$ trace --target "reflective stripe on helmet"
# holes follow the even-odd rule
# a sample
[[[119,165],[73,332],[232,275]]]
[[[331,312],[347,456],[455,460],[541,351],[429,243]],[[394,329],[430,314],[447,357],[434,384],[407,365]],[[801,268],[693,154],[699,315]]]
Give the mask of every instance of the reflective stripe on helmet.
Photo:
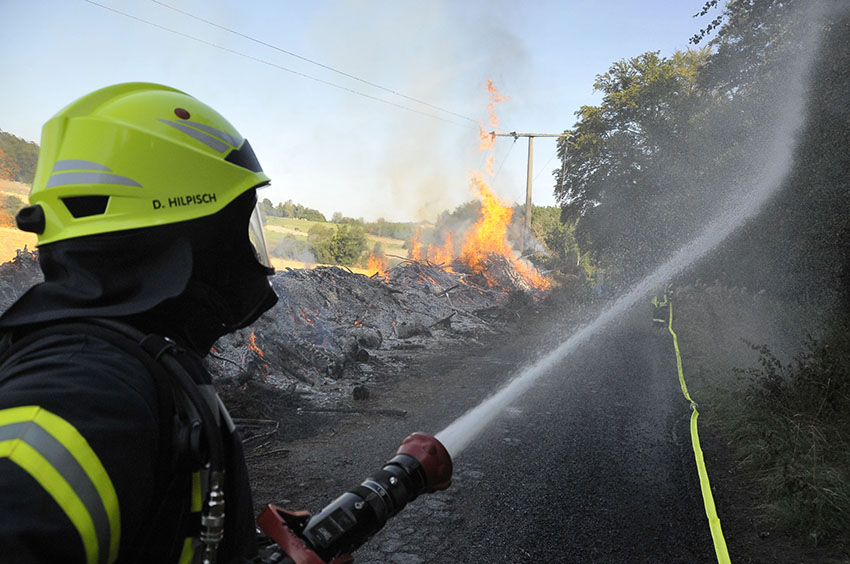
[[[87,170],[91,171],[93,170],[111,172],[111,169],[102,164],[90,161],[77,159],[67,159],[63,160],[60,160],[55,163],[52,172],[58,172],[72,170]]]
[[[61,186],[77,184],[93,184],[116,185],[122,185],[139,187],[143,186],[131,178],[123,176],[109,173],[97,172],[61,172],[51,175],[44,188],[51,188],[57,186]]]
[[[109,564],[117,558],[120,541],[120,515],[118,499],[110,478],[99,459],[83,436],[69,422],[38,406],[23,406],[0,410],[0,458],[7,458],[29,474],[54,500],[67,516],[79,533],[85,551],[87,564]]]
[[[209,134],[191,127],[181,122],[175,122],[163,119],[159,119],[159,121],[173,127],[195,139],[203,143],[212,149],[219,152],[223,152],[229,148],[228,144],[221,140]]]
[[[233,147],[238,147],[241,143],[241,141],[235,138],[226,132],[208,125],[203,124],[195,121],[185,121],[184,123],[188,124],[197,129],[199,129],[207,133],[215,136],[225,141]]]

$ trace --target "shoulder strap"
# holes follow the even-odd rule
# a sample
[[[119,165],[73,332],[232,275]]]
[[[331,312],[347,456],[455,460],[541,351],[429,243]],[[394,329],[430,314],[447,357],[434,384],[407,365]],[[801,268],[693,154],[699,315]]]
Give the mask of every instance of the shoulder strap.
[[[171,464],[171,452],[175,429],[170,426],[174,419],[175,403],[181,397],[186,398],[190,412],[200,420],[189,424],[190,429],[200,430],[204,437],[210,472],[222,477],[225,469],[224,442],[218,420],[220,401],[209,402],[189,372],[177,358],[178,347],[174,342],[157,335],[144,333],[126,324],[114,320],[97,318],[86,319],[52,324],[31,332],[11,344],[0,356],[0,366],[15,353],[46,337],[64,334],[84,334],[94,336],[106,341],[142,362],[153,376],[161,406],[169,406],[160,423],[161,451],[168,454],[161,456],[158,464]],[[223,528],[223,513],[219,519],[212,519],[216,526]],[[169,491],[178,477],[174,476],[165,489]],[[175,474],[168,468],[159,467],[165,471],[164,475]],[[152,513],[152,518],[161,510],[161,504]],[[218,499],[215,505],[223,506],[223,500]],[[214,532],[202,532],[202,537],[206,534],[216,536]],[[218,489],[217,494],[222,499],[224,493]]]

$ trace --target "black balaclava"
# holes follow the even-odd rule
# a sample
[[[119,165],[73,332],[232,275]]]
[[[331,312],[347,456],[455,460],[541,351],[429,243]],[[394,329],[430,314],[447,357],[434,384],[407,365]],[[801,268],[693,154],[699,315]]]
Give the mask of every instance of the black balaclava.
[[[217,214],[185,222],[61,241],[39,247],[39,261],[46,280],[28,291],[0,317],[0,330],[86,317],[105,317],[123,319],[142,330],[165,335],[200,354],[206,354],[213,342],[221,336],[251,323],[278,301],[267,279],[271,271],[257,261],[248,236],[248,222],[256,201],[256,191],[252,189],[242,194]]]

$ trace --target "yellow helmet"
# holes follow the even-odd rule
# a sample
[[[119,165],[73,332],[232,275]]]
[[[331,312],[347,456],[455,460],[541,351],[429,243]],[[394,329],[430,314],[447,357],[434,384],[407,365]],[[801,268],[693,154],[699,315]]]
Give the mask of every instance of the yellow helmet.
[[[38,245],[87,236],[181,222],[215,214],[244,192],[269,182],[249,144],[228,121],[213,109],[185,93],[169,87],[148,83],[126,83],[103,88],[81,98],[64,108],[44,125],[37,171],[30,194],[30,206],[20,212],[17,219],[20,229],[38,234]],[[252,222],[252,241],[261,260],[268,261],[259,221]]]

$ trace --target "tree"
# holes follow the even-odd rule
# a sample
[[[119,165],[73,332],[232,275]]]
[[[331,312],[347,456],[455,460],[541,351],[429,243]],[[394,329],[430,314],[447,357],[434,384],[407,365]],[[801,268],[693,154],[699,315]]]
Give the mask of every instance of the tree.
[[[278,215],[277,211],[270,200],[268,198],[264,198],[261,203],[261,207],[263,214],[267,217],[273,217]]]
[[[351,265],[360,259],[361,255],[367,248],[367,244],[363,227],[356,224],[341,224],[334,235],[331,239],[331,252],[334,257],[336,262],[343,265]]]
[[[277,212],[280,217],[289,218],[295,218],[295,206],[291,200],[288,200],[284,203],[279,203],[277,206]]]
[[[315,225],[308,231],[308,242],[315,255],[318,262],[329,264],[351,265],[358,261],[363,253],[367,248],[367,243],[363,227],[355,224],[340,224],[337,228]]]
[[[31,184],[34,178],[38,158],[39,148],[37,144],[26,141],[13,135],[0,130],[0,178]]]
[[[300,212],[295,216],[310,221],[323,222],[323,223],[327,221],[325,217],[322,213],[317,210],[310,208],[302,207]]]
[[[604,94],[601,106],[584,106],[577,112],[578,122],[567,136],[558,141],[562,167],[555,171],[555,195],[561,205],[565,219],[579,224],[576,235],[581,246],[592,251],[599,261],[621,266],[636,276],[640,264],[654,263],[667,248],[665,244],[668,234],[657,226],[680,227],[671,223],[669,209],[672,203],[685,199],[693,189],[681,187],[682,168],[697,177],[709,163],[694,157],[704,151],[701,145],[692,135],[694,123],[712,99],[698,88],[698,71],[709,55],[708,48],[697,51],[676,52],[670,59],[653,52],[617,62],[605,74],[597,76],[594,88]]]

